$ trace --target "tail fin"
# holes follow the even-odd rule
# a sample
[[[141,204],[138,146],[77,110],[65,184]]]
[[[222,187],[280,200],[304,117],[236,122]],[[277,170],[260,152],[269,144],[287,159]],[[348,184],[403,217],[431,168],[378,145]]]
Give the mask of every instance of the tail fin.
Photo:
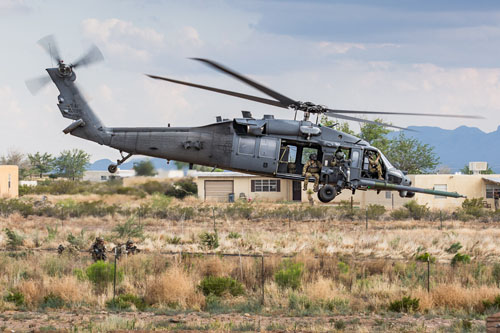
[[[62,131],[66,134],[69,133],[76,136],[102,144],[106,144],[109,140],[110,136],[107,132],[105,127],[97,116],[89,106],[74,83],[76,76],[74,72],[66,73],[61,73],[59,68],[49,68],[47,71],[60,92],[58,99],[58,106],[64,118],[76,120]]]

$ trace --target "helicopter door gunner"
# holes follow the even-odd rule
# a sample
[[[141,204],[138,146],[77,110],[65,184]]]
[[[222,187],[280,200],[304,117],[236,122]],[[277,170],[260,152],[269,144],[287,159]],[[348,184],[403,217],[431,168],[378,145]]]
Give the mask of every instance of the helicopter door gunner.
[[[384,180],[383,176],[382,175],[382,166],[380,160],[380,155],[373,151],[369,151],[368,153],[369,169],[370,174],[375,175],[376,175],[379,180]]]
[[[312,153],[309,157],[309,159],[304,166],[302,174],[305,178],[304,181],[304,190],[307,190],[309,179],[311,177],[315,177],[314,190],[316,193],[319,189],[320,169],[321,171],[322,165],[317,159],[317,155]]]

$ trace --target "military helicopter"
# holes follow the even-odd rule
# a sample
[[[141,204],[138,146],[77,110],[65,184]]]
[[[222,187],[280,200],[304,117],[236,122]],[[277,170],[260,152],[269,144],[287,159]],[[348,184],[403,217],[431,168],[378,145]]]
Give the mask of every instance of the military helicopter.
[[[73,120],[62,132],[120,150],[121,159],[107,168],[110,173],[115,173],[118,166],[134,155],[143,155],[185,162],[195,164],[277,178],[294,180],[297,184],[304,180],[303,167],[310,155],[315,154],[322,165],[319,171],[320,185],[317,197],[324,203],[330,202],[343,190],[375,190],[379,192],[383,190],[398,191],[400,196],[410,198],[417,193],[422,193],[459,198],[463,196],[455,192],[449,192],[413,187],[407,173],[394,167],[381,151],[364,140],[331,127],[321,126],[318,122],[319,115],[374,124],[400,129],[404,128],[389,124],[381,123],[353,116],[358,114],[375,115],[399,115],[476,118],[476,116],[346,110],[332,109],[310,102],[301,102],[278,93],[214,61],[198,58],[193,58],[254,88],[274,99],[259,97],[154,75],[147,75],[152,78],[215,92],[289,110],[295,113],[295,119],[275,119],[273,115],[266,115],[261,119],[254,119],[250,111],[242,111],[242,118],[226,119],[216,116],[216,122],[198,127],[117,127],[106,127],[90,107],[75,84],[76,76],[74,69],[103,60],[101,52],[94,46],[79,60],[69,65],[63,62],[52,36],[47,36],[38,42],[58,63],[58,67],[45,69],[50,76],[26,81],[29,91],[35,93],[52,80],[59,91],[58,107],[63,117]],[[369,167],[369,158],[371,154],[377,155],[382,170],[380,178]],[[297,112],[303,112],[303,120],[297,120]],[[317,115],[315,123],[310,120],[311,115]]]

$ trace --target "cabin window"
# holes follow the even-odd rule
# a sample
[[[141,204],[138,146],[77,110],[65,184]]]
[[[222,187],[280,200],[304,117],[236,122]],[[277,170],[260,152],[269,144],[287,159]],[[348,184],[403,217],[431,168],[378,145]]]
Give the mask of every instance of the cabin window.
[[[274,139],[262,138],[260,142],[259,156],[261,157],[270,158],[275,158],[277,145],[277,141]]]
[[[309,159],[309,156],[313,154],[316,154],[318,158],[318,149],[312,148],[304,148],[303,150],[301,162],[302,164],[306,164]]]
[[[359,160],[359,151],[354,150],[352,153],[351,160],[351,166],[356,167],[358,166]]]
[[[256,142],[255,138],[245,137],[240,137],[239,140],[238,152],[239,154],[248,155],[254,155],[255,149],[255,142]]]
[[[433,189],[439,191],[447,191],[447,184],[435,184]],[[435,195],[434,198],[439,199],[446,199],[446,196],[443,196]]]
[[[486,198],[493,199],[491,198],[495,198],[495,196],[500,196],[500,186],[496,185],[488,184],[486,186]]]
[[[260,180],[251,180],[251,191],[254,192],[280,192],[280,180],[264,179]]]

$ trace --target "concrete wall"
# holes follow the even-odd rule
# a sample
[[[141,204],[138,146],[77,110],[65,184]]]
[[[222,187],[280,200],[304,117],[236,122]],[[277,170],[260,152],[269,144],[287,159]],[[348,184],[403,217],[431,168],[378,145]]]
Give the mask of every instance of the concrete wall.
[[[6,165],[0,165],[0,198],[13,198],[18,197],[19,183],[18,166]]]

